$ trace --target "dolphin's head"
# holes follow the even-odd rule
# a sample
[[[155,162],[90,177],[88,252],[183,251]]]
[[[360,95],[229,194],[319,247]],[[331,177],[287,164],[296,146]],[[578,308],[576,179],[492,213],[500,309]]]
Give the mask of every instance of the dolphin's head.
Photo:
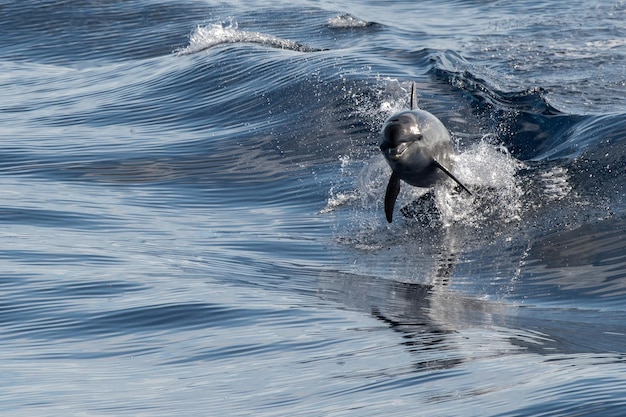
[[[438,182],[448,177],[455,181],[459,186],[471,195],[470,191],[450,172],[452,161],[453,148],[450,134],[440,120],[430,113],[426,111],[415,109],[416,98],[414,84],[412,90],[411,109],[393,115],[383,124],[380,148],[392,171],[385,195],[385,212],[388,222],[392,221],[393,210],[400,188],[401,180],[417,187],[432,187]]]
[[[384,124],[382,130],[382,140],[380,148],[392,169],[406,165],[410,165],[414,171],[419,171],[425,168],[432,163],[433,157],[432,153],[434,144],[431,135],[431,121],[428,116],[431,114],[417,110],[412,110],[395,114],[388,119]]]

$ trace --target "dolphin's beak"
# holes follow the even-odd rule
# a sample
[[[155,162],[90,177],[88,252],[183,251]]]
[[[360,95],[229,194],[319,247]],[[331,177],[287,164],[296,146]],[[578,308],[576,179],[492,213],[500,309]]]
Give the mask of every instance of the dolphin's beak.
[[[393,160],[397,160],[405,153],[409,146],[409,142],[401,142],[398,146],[394,147],[390,147],[385,141],[380,147],[383,153],[389,158]]]

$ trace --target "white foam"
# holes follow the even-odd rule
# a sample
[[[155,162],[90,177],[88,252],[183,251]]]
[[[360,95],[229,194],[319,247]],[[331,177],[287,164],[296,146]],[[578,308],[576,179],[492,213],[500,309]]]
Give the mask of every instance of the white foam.
[[[488,222],[508,223],[520,220],[523,205],[522,200],[524,193],[523,189],[515,175],[524,165],[512,156],[504,146],[492,143],[490,137],[484,137],[482,140],[456,156],[456,161],[453,171],[457,178],[473,191],[473,197],[463,193],[451,193],[447,186],[437,186],[436,191],[437,205],[441,211],[445,225],[460,222],[473,227],[481,227],[483,223]]]
[[[478,142],[456,156],[455,167],[454,171],[458,174],[460,178],[466,179],[470,184],[474,184],[481,187],[504,188],[515,187],[514,177],[515,173],[521,168],[523,168],[523,163],[513,157],[505,146],[493,142],[489,136],[485,136]]]
[[[329,192],[329,197],[327,201],[327,205],[320,211],[320,214],[325,214],[330,213],[334,211],[338,208],[344,205],[348,204],[357,200],[358,196],[356,192],[348,192],[336,191],[333,187]]]
[[[221,44],[232,43],[250,43],[266,45],[271,47],[290,50],[310,52],[315,49],[304,46],[294,41],[284,39],[271,35],[259,32],[243,31],[238,28],[238,24],[232,17],[226,22],[218,23],[214,23],[204,26],[198,25],[189,37],[189,45],[174,52],[180,55],[192,54]]]
[[[349,14],[342,14],[329,19],[328,22],[328,26],[331,28],[343,29],[352,28],[359,28],[366,27],[370,25],[370,23],[357,18]]]
[[[569,178],[568,169],[561,167],[554,167],[548,171],[540,174],[539,177],[544,187],[544,195],[550,200],[561,200],[567,196],[572,191],[572,187],[569,183]]]

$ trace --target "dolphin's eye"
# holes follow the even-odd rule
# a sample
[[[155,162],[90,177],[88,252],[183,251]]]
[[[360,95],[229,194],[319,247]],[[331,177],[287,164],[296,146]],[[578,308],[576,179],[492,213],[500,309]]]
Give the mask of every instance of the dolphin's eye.
[[[423,135],[422,134],[419,134],[415,135],[415,140],[417,141],[421,141],[423,139]]]

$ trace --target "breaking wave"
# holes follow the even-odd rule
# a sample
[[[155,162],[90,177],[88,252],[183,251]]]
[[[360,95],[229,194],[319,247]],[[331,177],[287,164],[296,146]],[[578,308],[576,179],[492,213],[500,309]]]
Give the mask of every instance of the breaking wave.
[[[300,52],[316,52],[324,50],[305,45],[298,42],[259,32],[239,30],[237,21],[232,18],[225,22],[214,23],[204,26],[197,26],[190,35],[188,45],[175,51],[178,55],[184,55],[196,53],[223,44],[230,44],[241,43],[256,44],[268,47],[295,51]]]

